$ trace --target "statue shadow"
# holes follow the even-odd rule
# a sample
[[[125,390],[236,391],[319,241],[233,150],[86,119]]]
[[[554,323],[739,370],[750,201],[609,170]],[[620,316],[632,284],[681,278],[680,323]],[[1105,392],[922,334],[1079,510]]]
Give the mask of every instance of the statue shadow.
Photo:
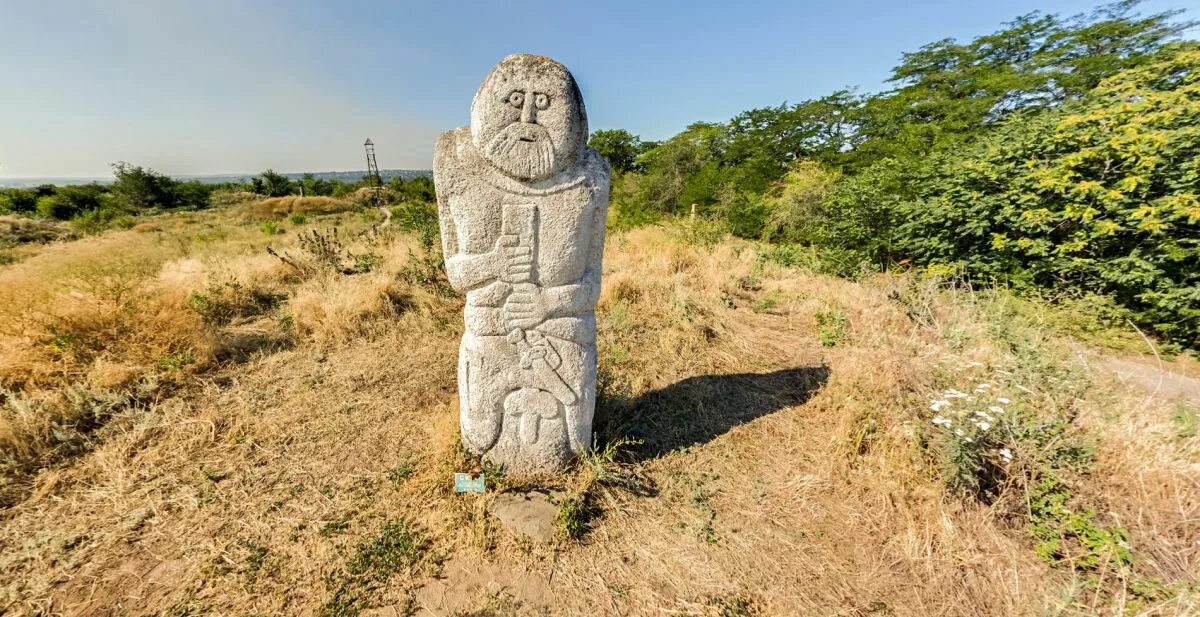
[[[631,448],[631,454],[638,460],[655,458],[670,452],[708,442],[739,425],[782,409],[805,403],[827,383],[830,373],[828,365],[822,364],[761,373],[694,376],[636,397],[623,396],[621,387],[602,377],[595,424],[600,446],[624,438],[640,442]]]

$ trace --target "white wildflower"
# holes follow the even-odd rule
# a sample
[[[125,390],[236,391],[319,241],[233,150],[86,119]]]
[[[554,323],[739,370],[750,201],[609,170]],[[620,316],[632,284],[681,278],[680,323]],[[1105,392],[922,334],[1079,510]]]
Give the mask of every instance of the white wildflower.
[[[932,402],[930,409],[934,411],[939,411],[943,408],[951,405],[950,400],[940,399]]]
[[[943,396],[947,398],[965,398],[969,395],[955,389],[949,389],[944,392]]]
[[[977,410],[974,413],[976,416],[984,419],[990,422],[994,420],[994,418],[986,412]]]
[[[956,429],[955,431],[955,435],[961,437],[964,435],[963,431],[960,429]]]
[[[1007,463],[1012,461],[1012,452],[1008,447],[1000,449],[999,453],[1003,461]]]
[[[973,443],[974,441],[974,439],[970,437],[965,437],[964,440],[964,442],[969,443]]]
[[[932,421],[934,425],[943,426],[951,426],[951,420],[940,415],[936,415]]]
[[[988,422],[984,421],[976,422],[976,426],[980,428],[980,430],[986,432],[992,425]]]
[[[983,383],[978,385],[975,389],[976,392],[985,392],[991,389],[992,386],[989,384]]]
[[[996,401],[1002,404],[1010,404],[1011,401],[1007,398],[1001,397],[997,397]]]
[[[1004,409],[998,406],[990,406],[987,409],[993,413],[1000,414],[1004,413]]]

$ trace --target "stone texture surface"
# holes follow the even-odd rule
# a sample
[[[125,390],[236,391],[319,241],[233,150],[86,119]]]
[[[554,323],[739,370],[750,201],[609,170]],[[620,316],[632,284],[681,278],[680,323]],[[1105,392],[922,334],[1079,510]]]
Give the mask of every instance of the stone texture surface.
[[[465,331],[460,348],[458,375],[462,440],[466,449],[514,472],[557,471],[590,446],[597,370],[594,307],[599,295],[609,184],[609,165],[585,143],[588,133],[585,107],[573,77],[561,64],[541,56],[515,55],[505,58],[487,77],[472,102],[471,125],[442,134],[435,151],[434,169],[442,241],[450,284],[466,296]]]
[[[540,542],[549,543],[553,541],[554,533],[554,524],[559,508],[556,504],[565,497],[565,493],[559,492],[548,493],[537,491],[528,492],[509,492],[498,495],[490,508],[491,513],[506,525],[523,534]]]

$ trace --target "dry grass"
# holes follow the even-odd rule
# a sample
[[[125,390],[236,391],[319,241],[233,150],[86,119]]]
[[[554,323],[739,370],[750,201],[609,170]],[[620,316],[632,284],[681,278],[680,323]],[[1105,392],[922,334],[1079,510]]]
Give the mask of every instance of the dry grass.
[[[58,221],[39,219],[24,217],[0,215],[0,247],[10,246],[27,243],[44,243],[69,238],[74,235],[69,226]]]
[[[273,217],[278,218],[293,214],[333,214],[355,210],[358,206],[353,200],[319,196],[311,197],[289,196],[269,198],[247,203],[242,207],[243,213],[248,216],[260,218],[266,218]]]
[[[227,362],[283,342],[290,336],[285,324],[275,321],[274,310],[296,284],[289,268],[263,251],[269,242],[283,247],[295,243],[296,236],[268,238],[252,226],[223,224],[221,213],[192,213],[147,224],[143,229],[112,233],[100,237],[50,246],[23,262],[0,269],[0,502],[14,499],[27,489],[26,472],[80,449],[90,433],[121,405],[82,402],[70,393],[91,393],[89,397],[136,406],[152,401]]]
[[[18,262],[38,252],[43,244],[72,238],[76,235],[68,225],[62,222],[15,216],[0,215],[0,266]]]
[[[411,274],[417,248],[408,238],[345,241],[348,257],[370,255],[370,268],[296,268],[264,254],[266,242],[292,261],[304,258],[292,235],[266,237],[254,227],[191,214],[148,235],[123,232],[70,244],[1,270],[0,310],[23,325],[0,346],[0,374],[16,395],[7,421],[25,436],[47,435],[40,397],[117,402],[73,456],[38,473],[3,516],[0,538],[0,610],[13,614],[352,614],[369,606],[424,607],[438,614],[487,609],[497,614],[870,615],[1190,614],[1200,607],[1188,585],[1197,575],[1197,437],[1180,432],[1177,406],[1108,386],[1071,347],[1003,318],[1003,297],[944,290],[935,283],[894,275],[855,283],[764,263],[752,244],[727,240],[697,247],[662,229],[643,229],[610,237],[599,314],[602,399],[597,433],[604,442],[641,439],[562,478],[491,477],[501,485],[567,488],[583,499],[582,537],[548,547],[529,544],[485,514],[492,495],[454,496],[449,475],[474,465],[457,446],[455,368],[462,304]],[[952,384],[990,379],[1012,366],[1032,408],[1072,410],[1074,427],[1097,444],[1093,468],[1071,479],[1075,501],[1102,507],[1098,517],[1129,529],[1133,564],[1084,570],[1049,565],[1036,556],[1015,488],[985,503],[946,490],[931,434],[929,398]],[[74,323],[87,354],[46,352],[48,323]],[[152,361],[180,345],[196,350],[196,364],[177,370]],[[177,384],[148,397],[131,385],[149,380]],[[85,265],[119,253],[125,261],[79,275]],[[1010,342],[1032,339],[1038,363]]]
[[[210,197],[210,204],[215,207],[241,206],[253,202],[260,201],[263,197],[255,193],[247,191],[238,191],[221,189],[214,191]]]

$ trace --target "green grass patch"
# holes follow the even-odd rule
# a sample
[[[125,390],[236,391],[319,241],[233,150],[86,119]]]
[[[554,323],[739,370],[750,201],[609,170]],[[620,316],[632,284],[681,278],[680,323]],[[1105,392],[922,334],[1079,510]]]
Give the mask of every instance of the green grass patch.
[[[818,311],[815,316],[818,328],[818,338],[823,347],[833,347],[845,343],[848,337],[850,323],[842,309]]]
[[[383,598],[383,592],[392,578],[403,571],[413,569],[426,559],[430,547],[427,538],[402,517],[384,523],[376,536],[359,544],[354,554],[344,568],[331,575],[332,596],[319,612],[322,617],[347,617],[357,615],[363,610],[379,606]]]

